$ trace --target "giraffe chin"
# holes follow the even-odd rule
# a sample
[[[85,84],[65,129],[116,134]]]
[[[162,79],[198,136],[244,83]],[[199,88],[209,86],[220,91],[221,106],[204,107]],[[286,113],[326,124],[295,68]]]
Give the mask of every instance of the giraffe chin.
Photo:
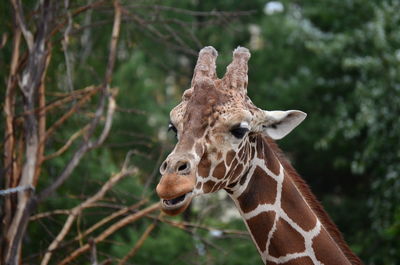
[[[177,215],[183,212],[190,205],[192,198],[193,197],[192,192],[189,192],[185,194],[169,200],[163,199],[161,199],[161,208],[163,212],[167,214],[172,216]]]

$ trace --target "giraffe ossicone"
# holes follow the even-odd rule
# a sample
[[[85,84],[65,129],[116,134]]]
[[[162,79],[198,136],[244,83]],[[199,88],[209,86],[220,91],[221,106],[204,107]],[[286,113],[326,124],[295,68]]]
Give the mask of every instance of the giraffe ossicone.
[[[175,147],[160,167],[161,178],[156,190],[161,200],[161,209],[168,214],[173,215],[181,213],[188,207],[193,197],[223,189],[227,191],[237,206],[247,226],[264,263],[269,264],[362,264],[350,250],[344,242],[336,228],[302,180],[284,157],[274,141],[283,138],[305,119],[306,114],[300,110],[276,111],[266,111],[255,106],[247,95],[249,50],[241,46],[234,50],[232,62],[228,66],[224,77],[218,78],[216,72],[216,59],[219,53],[210,45],[200,51],[190,87],[184,92],[181,102],[171,111],[169,128],[177,134],[178,141]]]

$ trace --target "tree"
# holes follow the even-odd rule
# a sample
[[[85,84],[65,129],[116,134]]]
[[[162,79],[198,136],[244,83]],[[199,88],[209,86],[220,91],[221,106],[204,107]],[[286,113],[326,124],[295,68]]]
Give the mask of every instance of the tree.
[[[136,132],[135,138],[144,137],[145,146],[140,147],[140,141],[135,141],[131,151],[121,148],[111,154],[110,149],[120,144],[115,142],[104,145],[114,122],[121,126],[132,114],[140,116],[134,124],[147,119],[143,114],[154,98],[151,91],[142,91],[151,95],[151,99],[139,97],[141,90],[134,94],[124,87],[124,92],[140,100],[145,99],[147,104],[124,108],[124,100],[118,105],[118,89],[113,86],[113,74],[117,65],[117,58],[123,61],[129,51],[139,43],[142,47],[134,51],[141,62],[147,44],[158,42],[169,49],[189,54],[197,54],[190,45],[201,45],[189,26],[198,17],[204,17],[201,22],[205,25],[226,24],[232,19],[249,12],[199,12],[151,3],[141,4],[119,1],[87,1],[63,2],[48,0],[23,5],[19,0],[12,0],[2,11],[9,20],[4,19],[2,23],[6,30],[3,35],[3,61],[10,64],[1,64],[1,71],[5,76],[8,71],[7,86],[4,96],[4,165],[2,217],[1,258],[3,264],[18,264],[24,261],[48,264],[51,259],[63,263],[71,261],[88,251],[96,252],[98,244],[132,222],[139,222],[146,215],[158,209],[158,202],[144,207],[145,202],[155,199],[152,192],[148,191],[157,171],[153,161],[162,159],[163,153],[157,138],[158,122],[157,111],[150,115],[150,120],[156,120]],[[125,178],[132,175],[136,176],[120,193],[112,194],[118,184]],[[81,246],[77,245],[95,231],[96,235]],[[83,231],[73,231],[73,225],[80,226],[82,219],[84,223]],[[126,193],[130,187],[137,191],[134,199]],[[143,177],[149,174],[149,164],[151,164],[152,177],[144,183]],[[90,208],[99,209],[101,213],[91,214]],[[140,65],[136,65],[132,70],[140,72]],[[142,239],[146,238],[150,230],[145,230]],[[185,30],[186,34],[178,34],[176,30]],[[45,221],[53,225],[40,227]],[[177,18],[170,18],[169,13],[175,14]],[[145,154],[150,148],[155,148],[152,152]],[[12,36],[13,42],[7,40],[8,36]],[[122,132],[129,130],[127,125]]]

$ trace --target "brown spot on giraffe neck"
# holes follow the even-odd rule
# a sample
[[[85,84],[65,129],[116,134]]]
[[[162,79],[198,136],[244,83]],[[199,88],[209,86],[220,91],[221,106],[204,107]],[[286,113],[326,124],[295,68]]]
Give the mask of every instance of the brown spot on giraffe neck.
[[[237,199],[239,203],[240,207],[244,213],[246,213],[256,208],[260,204],[274,204],[277,192],[277,182],[271,177],[266,174],[263,169],[257,166],[253,174],[249,177],[251,178],[245,190]]]
[[[218,178],[216,179],[221,179],[225,176],[226,170],[224,161],[220,162],[214,169],[213,174],[212,172],[213,177]]]
[[[210,193],[213,189],[216,183],[213,181],[208,181],[204,183],[203,188],[203,192],[206,193]]]
[[[241,175],[243,171],[244,168],[242,164],[238,164],[235,168],[233,172],[230,177],[231,178],[235,179],[234,180],[238,179]]]
[[[244,185],[246,182],[248,176],[249,178],[248,174],[249,176],[250,166],[240,179],[239,183],[240,185]]]
[[[288,254],[300,252],[305,252],[305,244],[303,236],[298,232],[287,222],[281,218],[277,221],[276,229],[272,237],[268,251],[270,255],[277,258]]]
[[[230,165],[232,161],[235,156],[236,152],[235,154],[235,151],[231,150],[227,152],[226,159],[226,164],[229,166]]]
[[[268,237],[268,235],[273,226],[274,221],[276,213],[272,211],[270,212],[264,212],[250,219],[246,220],[248,226],[260,251],[263,252],[266,250],[266,245]]]
[[[281,206],[284,211],[294,222],[300,226],[303,230],[308,231],[314,228],[316,224],[317,220],[315,214],[311,210],[311,209],[307,204],[305,200],[302,196],[289,176],[286,173],[282,186],[282,191]]]
[[[278,159],[268,144],[267,144],[265,145],[264,146],[264,158],[266,166],[270,171],[276,175],[279,175],[280,167],[280,163]]]
[[[205,178],[209,176],[211,166],[211,162],[208,157],[206,153],[201,159],[199,164],[198,167],[198,175]]]
[[[328,234],[324,228],[322,228],[320,234],[313,239],[312,247],[314,250],[317,259],[325,265],[332,265],[341,264],[346,265],[346,264],[350,265],[351,263],[346,259],[344,254],[338,255],[340,252],[338,246],[334,244],[333,240]]]

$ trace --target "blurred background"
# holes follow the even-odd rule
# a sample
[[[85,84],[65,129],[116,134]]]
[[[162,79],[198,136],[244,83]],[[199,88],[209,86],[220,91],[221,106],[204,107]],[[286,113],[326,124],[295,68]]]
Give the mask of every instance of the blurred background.
[[[0,128],[4,136],[2,145],[1,196],[2,217],[1,258],[3,264],[102,264],[262,264],[261,259],[232,203],[223,192],[197,199],[183,215],[171,218],[162,215],[154,205],[158,200],[154,190],[159,178],[158,167],[175,144],[174,135],[167,132],[170,111],[180,100],[183,91],[189,87],[198,52],[203,46],[212,45],[219,51],[217,70],[221,78],[236,46],[247,46],[253,54],[249,63],[249,96],[258,107],[270,110],[299,109],[309,114],[305,122],[279,143],[301,176],[305,179],[339,228],[353,251],[367,264],[400,264],[400,7],[399,0],[251,1],[228,0],[220,1],[138,1],[53,0],[27,1],[10,0],[0,3],[0,70],[3,87],[1,97],[3,112]]]

